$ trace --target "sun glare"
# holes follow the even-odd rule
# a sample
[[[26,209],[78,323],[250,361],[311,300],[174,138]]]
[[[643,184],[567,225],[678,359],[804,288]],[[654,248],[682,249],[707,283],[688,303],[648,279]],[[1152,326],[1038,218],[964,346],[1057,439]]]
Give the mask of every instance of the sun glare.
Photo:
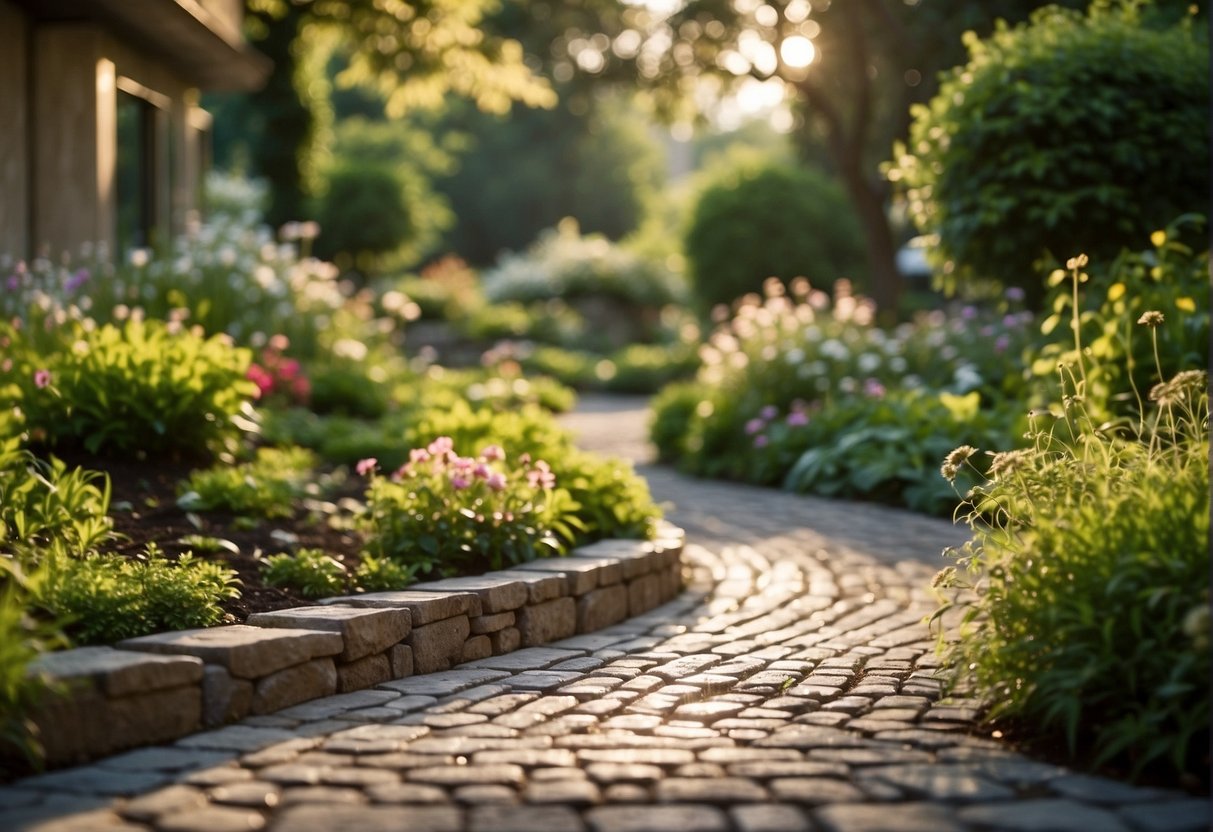
[[[817,52],[815,47],[811,40],[801,35],[794,35],[785,39],[780,46],[780,55],[784,63],[790,68],[799,69],[807,67],[815,60]]]

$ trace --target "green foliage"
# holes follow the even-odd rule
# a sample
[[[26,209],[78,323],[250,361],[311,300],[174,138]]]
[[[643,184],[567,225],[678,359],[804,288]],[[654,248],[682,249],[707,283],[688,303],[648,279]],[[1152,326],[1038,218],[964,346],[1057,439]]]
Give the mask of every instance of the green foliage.
[[[53,688],[43,675],[30,672],[30,665],[41,654],[66,645],[59,621],[49,621],[32,614],[30,600],[38,593],[43,574],[41,570],[27,571],[9,558],[0,558],[0,749],[15,750],[29,763],[37,765],[41,758],[42,749],[29,716]],[[0,775],[6,774],[3,763],[0,763]]]
[[[646,481],[635,473],[631,463],[617,458],[605,458],[586,452],[572,451],[552,464],[559,485],[568,491],[576,505],[576,515],[580,525],[576,527],[575,543],[584,543],[603,538],[649,539],[654,536],[661,513],[653,501]]]
[[[370,592],[400,590],[414,581],[414,570],[389,558],[378,558],[363,552],[353,575],[354,589]]]
[[[53,458],[48,462],[38,460],[20,447],[20,438],[14,437],[0,440],[0,553],[11,553],[13,547],[21,547],[21,551],[36,556],[39,547],[56,540],[61,542],[73,553],[84,553],[109,540],[112,535],[112,522],[108,517],[110,490],[108,478],[103,474],[76,468],[68,470],[63,462]]]
[[[447,168],[451,160],[423,134],[398,124],[375,123],[359,118],[345,120],[338,128],[332,161],[325,170],[321,196],[316,200],[315,215],[322,230],[317,240],[317,254],[346,268],[355,267],[364,274],[377,272],[394,263],[411,264],[428,252],[453,219],[445,203],[430,187],[430,176]]]
[[[1079,294],[1063,270],[1054,271],[1048,282],[1052,288],[1045,308],[1052,313],[1043,320],[1042,331],[1047,335],[1072,326],[1076,299],[1078,303],[1078,342],[1047,344],[1036,353],[1030,368],[1040,388],[1037,403],[1047,401],[1056,384],[1058,365],[1085,370],[1084,405],[1093,416],[1108,419],[1130,401],[1140,412],[1144,395],[1158,377],[1169,377],[1188,367],[1207,367],[1210,333],[1208,252],[1196,254],[1181,241],[1181,230],[1201,225],[1195,218],[1182,218],[1166,229],[1152,234],[1152,248],[1142,252],[1124,252],[1105,269],[1091,269],[1093,288]],[[1147,328],[1138,323],[1143,313],[1160,312],[1162,321]],[[1088,274],[1083,270],[1078,281],[1087,282]],[[1080,356],[1075,343],[1084,345]]]
[[[58,335],[58,349],[41,355],[28,347],[23,330],[7,330],[15,358],[11,369],[0,376],[0,404],[22,408],[34,439],[51,447],[78,446],[95,453],[197,453],[204,450],[218,450],[238,437],[248,424],[244,416],[256,387],[244,377],[250,362],[248,351],[231,346],[230,339],[216,336],[207,339],[193,332],[176,329],[160,321],[131,319],[121,326],[88,327],[69,321]]]
[[[1052,6],[1036,12],[1028,25],[1001,26],[986,41],[968,35],[969,62],[947,74],[931,104],[915,106],[909,143],[897,149],[887,174],[906,189],[910,214],[921,229],[938,235],[941,264],[957,279],[991,278],[1027,289],[1033,306],[1044,296],[1036,265],[1079,250],[1105,262],[1115,256],[1127,240],[1134,247],[1177,214],[1207,209],[1208,184],[1192,171],[1209,169],[1209,49],[1204,27],[1185,23],[1157,29],[1142,21],[1141,3],[1096,3],[1086,15]]]
[[[605,390],[626,393],[655,393],[668,383],[693,375],[698,363],[695,351],[689,343],[671,344],[633,344],[607,354],[550,346],[538,346],[521,356],[521,363],[528,372],[541,373],[582,390]]]
[[[1127,763],[1134,774],[1163,767],[1206,779],[1209,720],[1208,558],[1209,502],[1207,373],[1189,370],[1170,381],[1142,432],[1099,428],[1077,403],[1056,420],[1041,416],[1028,450],[994,455],[985,483],[972,491],[963,507],[976,538],[961,555],[968,578],[980,581],[965,616],[970,628],[947,653],[956,667],[972,669],[978,693],[995,704],[994,717],[1016,717],[1041,734],[1065,733],[1072,754],[1089,739],[1096,763]]]
[[[361,522],[368,535],[367,550],[373,557],[388,557],[423,573],[449,574],[496,569],[563,552],[583,526],[576,513],[578,507],[566,489],[557,486],[548,462],[523,455],[513,459],[497,445],[485,446],[477,457],[459,457],[450,437],[443,436],[412,452],[408,463],[388,478],[373,473],[374,459],[360,463],[361,472],[372,474],[367,493],[367,511]]]
[[[545,111],[516,108],[505,118],[479,113],[453,102],[434,128],[464,143],[455,172],[434,184],[447,198],[457,219],[443,245],[479,267],[493,263],[503,251],[519,252],[532,244],[544,229],[552,227],[564,217],[573,217],[587,233],[599,233],[618,240],[639,225],[646,200],[660,186],[663,174],[661,146],[645,131],[644,120],[618,101],[604,100],[602,96],[579,96],[584,105],[574,114],[571,96],[562,95],[559,107]],[[528,14],[519,27],[530,34],[538,24],[534,16]]]
[[[308,598],[322,598],[344,594],[348,587],[349,575],[345,564],[318,548],[303,548],[292,554],[283,553],[270,556],[262,563],[261,570],[263,579],[268,585],[293,589]]]
[[[955,503],[954,492],[937,475],[934,465],[961,441],[985,446],[1010,440],[1019,414],[1007,408],[981,410],[979,393],[958,396],[949,393],[930,394],[919,390],[876,398],[860,398],[843,401],[815,413],[801,430],[784,419],[756,434],[770,440],[750,458],[746,480],[760,482],[782,476],[785,490],[831,497],[858,498],[901,506],[927,514],[950,515]]]
[[[161,631],[213,626],[224,617],[220,602],[238,596],[236,573],[216,563],[196,559],[188,552],[174,562],[167,559],[150,544],[145,554],[135,559],[109,555],[92,554],[73,559],[60,553],[48,559],[45,583],[39,587],[35,603],[52,614],[69,620],[68,633],[77,644],[104,644]]]
[[[945,603],[940,613],[959,603],[965,611],[960,638],[944,649],[959,675],[971,670],[977,693],[995,704],[994,716],[1014,717],[1036,734],[1065,734],[1072,755],[1083,745],[1093,752],[1092,764],[1128,764],[1133,775],[1165,767],[1197,782],[1207,782],[1210,709],[1207,689],[1210,667],[1208,566],[1209,496],[1208,372],[1186,368],[1150,388],[1148,411],[1139,396],[1110,414],[1087,408],[1089,379],[1108,377],[1099,366],[1105,359],[1084,347],[1078,296],[1087,260],[1081,256],[1068,262],[1075,352],[1084,358],[1061,368],[1060,404],[1032,415],[1026,449],[996,453],[985,471],[973,461],[978,449],[964,445],[948,455],[940,472],[950,481],[966,468],[982,478],[959,507],[975,536],[958,555],[963,572],[946,569],[936,583],[975,590]],[[1112,332],[1124,331],[1137,310],[1124,303],[1109,316]],[[1141,329],[1157,327],[1159,312],[1149,310],[1135,323]]]
[[[257,449],[255,461],[238,465],[221,463],[210,468],[197,470],[181,483],[178,504],[187,511],[227,511],[235,514],[266,518],[291,517],[295,511],[295,501],[306,493],[306,488],[312,479],[316,461],[315,454],[302,448],[265,448]]]
[[[311,388],[309,405],[312,412],[320,414],[333,414],[372,419],[382,416],[388,409],[391,397],[390,388],[380,374],[374,372],[368,362],[334,358],[311,366]]]
[[[738,166],[704,189],[694,207],[685,240],[685,252],[696,299],[705,310],[718,303],[728,304],[747,293],[759,291],[765,279],[775,277],[787,280],[805,275],[816,283],[827,284],[841,278],[853,278],[862,274],[864,251],[858,223],[839,186],[813,171],[775,164]]]

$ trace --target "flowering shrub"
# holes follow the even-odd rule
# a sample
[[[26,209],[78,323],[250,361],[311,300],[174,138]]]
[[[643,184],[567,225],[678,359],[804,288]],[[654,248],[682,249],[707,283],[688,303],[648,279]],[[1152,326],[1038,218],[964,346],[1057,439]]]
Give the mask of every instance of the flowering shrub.
[[[90,452],[147,454],[168,451],[193,455],[204,450],[217,450],[250,425],[243,417],[257,388],[245,378],[249,363],[248,351],[233,347],[227,336],[204,337],[194,330],[134,316],[120,325],[93,326],[88,322],[71,322],[58,329],[59,348],[49,353],[30,349],[25,329],[0,324],[0,338],[12,351],[0,367],[0,406],[21,408],[32,440],[51,447],[79,445]]]
[[[121,321],[138,308],[148,317],[199,325],[209,334],[226,333],[240,343],[259,348],[274,332],[288,336],[298,355],[312,356],[348,298],[333,265],[301,255],[295,241],[315,232],[306,223],[285,229],[281,243],[269,229],[260,225],[255,211],[238,199],[223,199],[222,204],[244,205],[237,213],[216,212],[211,219],[175,239],[165,253],[136,250],[127,263],[115,263],[105,248],[87,247],[74,259],[38,258],[28,263],[0,258],[0,275],[5,291],[0,292],[0,319],[22,319],[31,331],[45,330],[72,318],[90,317],[100,323]]]
[[[544,233],[525,254],[505,256],[496,267],[482,275],[484,296],[493,304],[509,301],[527,302],[557,298],[566,299],[589,295],[611,296],[639,307],[659,308],[685,299],[685,287],[678,276],[616,245],[600,235],[582,236],[575,221],[566,218],[557,228]]]
[[[258,360],[250,365],[247,376],[257,387],[257,401],[287,405],[306,405],[311,395],[311,384],[297,360],[286,357],[285,350],[289,348],[289,340],[285,335],[278,334],[271,337],[267,346],[260,352]]]
[[[978,694],[994,705],[992,717],[1016,719],[1030,734],[1066,736],[1071,754],[1090,748],[1092,762],[1127,764],[1135,774],[1167,767],[1189,784],[1207,784],[1210,662],[1208,569],[1209,496],[1208,377],[1204,370],[1183,370],[1150,388],[1148,405],[1133,413],[1122,405],[1119,417],[1109,422],[1086,408],[1084,392],[1095,367],[1063,367],[1062,403],[1033,414],[1026,448],[993,454],[986,465],[974,446],[964,444],[945,457],[941,473],[950,481],[966,470],[980,479],[959,508],[975,537],[958,555],[959,567],[945,570],[936,582],[975,590],[958,601],[966,611],[959,641],[944,647],[950,664],[976,684]],[[1086,260],[1069,263],[1075,291]],[[1124,325],[1132,314],[1127,306],[1117,322]]]
[[[500,446],[488,445],[475,457],[459,456],[450,437],[443,436],[412,452],[408,463],[386,477],[378,472],[376,459],[361,460],[357,473],[370,478],[364,527],[368,535],[367,551],[374,556],[392,558],[425,573],[435,570],[446,575],[468,569],[495,569],[564,551],[581,525],[574,512],[577,507],[567,491],[559,487],[548,463],[525,455],[509,461]]]
[[[874,325],[872,303],[852,295],[848,284],[836,284],[833,298],[799,278],[786,287],[776,279],[766,282],[763,296],[746,296],[701,349],[702,366],[694,384],[675,386],[656,400],[653,436],[662,458],[696,474],[727,477],[823,494],[879,499],[928,511],[945,510],[948,492],[924,474],[925,463],[955,441],[955,433],[988,439],[1009,437],[1019,406],[1008,405],[1026,389],[1017,359],[1030,338],[1029,315],[1016,307],[1023,293],[1012,292],[998,308],[961,307],[952,317],[936,311],[887,331]]]

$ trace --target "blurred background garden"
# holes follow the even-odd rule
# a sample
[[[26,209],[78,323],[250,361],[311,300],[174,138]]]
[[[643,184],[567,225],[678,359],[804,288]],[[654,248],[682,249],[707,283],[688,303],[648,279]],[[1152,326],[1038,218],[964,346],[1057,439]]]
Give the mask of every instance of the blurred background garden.
[[[44,649],[240,619],[248,611],[506,565],[603,537],[652,535],[660,512],[629,463],[581,453],[554,419],[587,390],[651,395],[656,456],[684,472],[897,507],[969,522],[975,540],[940,577],[941,604],[967,603],[973,629],[945,647],[1002,715],[1065,736],[1071,752],[1135,775],[1155,767],[1207,786],[1209,706],[1207,373],[1209,349],[1209,59],[1206,7],[1172,0],[1038,3],[961,0],[572,0],[246,1],[242,18],[247,43],[273,63],[257,89],[202,93],[209,164],[197,202],[178,225],[157,220],[137,146],[149,137],[137,108],[116,109],[115,209],[110,240],[0,253],[0,505],[4,603],[0,611],[0,688],[11,738],[21,737],[21,711],[41,695],[25,664]]]

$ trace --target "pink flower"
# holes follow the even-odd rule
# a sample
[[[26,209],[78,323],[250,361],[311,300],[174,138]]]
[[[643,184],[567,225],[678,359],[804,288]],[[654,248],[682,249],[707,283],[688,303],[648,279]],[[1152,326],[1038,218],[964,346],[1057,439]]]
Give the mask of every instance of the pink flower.
[[[484,460],[489,462],[496,461],[503,461],[505,458],[504,450],[498,445],[489,445],[482,450],[481,455]]]
[[[762,408],[759,415],[763,419],[768,421],[774,419],[778,414],[778,409],[773,405],[767,405]]]
[[[451,477],[451,481],[452,487],[456,490],[462,490],[467,488],[471,485],[471,481],[462,475],[456,474]]]
[[[874,398],[880,398],[884,396],[886,392],[885,386],[875,379],[869,378],[864,383],[864,391],[867,396]]]
[[[807,425],[809,422],[808,414],[800,410],[790,412],[786,419],[786,424],[791,427],[798,427]]]
[[[430,453],[425,449],[411,449],[409,453],[410,463],[414,464],[428,462],[431,458]]]
[[[755,418],[748,421],[745,426],[745,431],[747,435],[753,435],[762,431],[766,426],[766,422],[761,418]]]
[[[478,479],[488,479],[492,472],[490,468],[485,463],[478,463],[473,469],[473,475]]]
[[[378,465],[377,458],[364,458],[357,463],[355,469],[358,475],[365,477],[372,473]]]
[[[769,439],[765,434],[760,434],[753,439],[753,446],[760,449],[766,447],[769,443]]]
[[[528,483],[532,487],[547,489],[551,488],[555,486],[555,476],[551,472],[550,466],[544,460],[540,460],[535,463],[534,469],[527,472]]]
[[[42,389],[51,384],[51,374],[49,370],[45,369],[40,369],[34,372],[34,382],[37,388]]]
[[[495,472],[490,474],[486,482],[487,486],[494,492],[499,492],[506,488],[507,482],[505,476],[501,473]]]
[[[261,398],[268,395],[273,392],[274,382],[272,375],[265,369],[257,364],[253,364],[249,368],[245,376],[256,385],[258,389],[257,398]]]
[[[448,436],[443,436],[437,438],[431,442],[427,448],[428,452],[434,456],[441,456],[453,450],[453,440]]]

